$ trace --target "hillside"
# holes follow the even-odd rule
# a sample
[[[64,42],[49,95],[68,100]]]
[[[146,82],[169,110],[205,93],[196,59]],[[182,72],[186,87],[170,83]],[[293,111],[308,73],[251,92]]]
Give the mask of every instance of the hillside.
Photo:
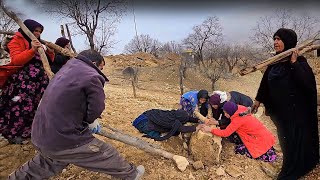
[[[180,95],[178,69],[178,60],[173,58],[163,60],[159,60],[149,55],[141,54],[137,57],[143,57],[143,61],[139,62],[139,79],[137,93],[137,98],[133,97],[132,89],[130,81],[123,78],[121,71],[129,65],[133,65],[130,60],[136,58],[138,55],[124,55],[110,56],[106,57],[106,65],[104,71],[110,81],[105,87],[106,99],[106,108],[102,115],[101,123],[118,129],[133,136],[141,137],[141,134],[130,124],[138,115],[146,110],[154,108],[167,109],[173,109],[178,107]],[[234,145],[223,139],[223,146],[221,164],[195,171],[191,165],[183,173],[177,169],[172,161],[157,156],[153,156],[135,148],[119,142],[102,137],[97,135],[98,138],[110,143],[131,163],[144,165],[146,169],[144,180],[150,180],[189,179],[243,179],[247,180],[256,179],[272,179],[262,170],[261,166],[267,166],[267,164],[238,155],[233,152]],[[23,145],[8,145],[0,148],[0,179],[4,179],[8,174],[31,158],[35,155],[35,150],[30,143]],[[235,90],[246,94],[254,98],[262,76],[261,71],[256,72],[242,77],[237,75],[231,78],[219,80],[216,85],[217,89],[226,91]],[[71,180],[76,179],[87,180],[112,179],[110,176],[85,170],[81,168],[70,165],[58,176],[51,178],[53,180],[64,179]],[[188,152],[182,147],[182,140],[178,137],[173,137],[165,142],[155,142],[149,139],[143,138],[147,141],[157,144],[161,146],[168,151],[179,155],[188,156]],[[209,90],[210,85],[209,81],[197,76],[188,76],[185,83],[186,89],[205,88]],[[216,169],[220,167],[224,170],[230,165],[234,165],[238,167],[241,174],[238,178],[234,178],[227,173],[217,174]],[[280,171],[282,156],[279,144],[275,145],[279,158],[270,168],[276,171]],[[263,115],[260,119],[275,135],[276,133],[275,127],[269,118]],[[306,179],[320,179],[320,166],[306,177]]]

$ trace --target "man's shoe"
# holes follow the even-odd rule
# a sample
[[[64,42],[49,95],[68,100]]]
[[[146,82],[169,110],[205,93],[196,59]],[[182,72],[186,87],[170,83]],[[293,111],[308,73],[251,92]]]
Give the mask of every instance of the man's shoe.
[[[144,174],[145,173],[145,169],[143,165],[139,165],[139,167],[138,165],[136,169],[137,171],[138,172],[136,177],[135,180],[140,180]]]

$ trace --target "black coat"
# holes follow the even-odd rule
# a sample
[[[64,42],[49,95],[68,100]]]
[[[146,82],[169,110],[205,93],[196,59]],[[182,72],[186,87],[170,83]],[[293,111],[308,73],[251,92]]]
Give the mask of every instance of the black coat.
[[[168,110],[152,109],[142,113],[147,116],[148,120],[148,130],[162,132],[160,133],[168,132],[166,135],[154,140],[164,140],[169,138],[173,135],[178,135],[176,134],[183,133],[192,132],[196,131],[196,126],[184,126],[183,124],[187,123],[188,122],[198,123],[198,119],[188,116],[187,112],[183,110],[171,110],[173,111]]]
[[[278,177],[280,179],[296,179],[304,175],[314,167],[315,167],[319,160],[319,141],[318,130],[317,107],[317,92],[315,78],[311,68],[304,57],[299,56],[296,62],[292,64],[288,61],[269,66],[263,76],[256,98],[257,100],[265,105],[267,111],[270,115],[277,128],[280,143],[284,157],[283,167]]]
[[[51,65],[51,69],[53,73],[57,73],[62,67],[70,58],[70,57],[62,55],[63,54],[57,53],[55,56],[55,58],[52,64]]]

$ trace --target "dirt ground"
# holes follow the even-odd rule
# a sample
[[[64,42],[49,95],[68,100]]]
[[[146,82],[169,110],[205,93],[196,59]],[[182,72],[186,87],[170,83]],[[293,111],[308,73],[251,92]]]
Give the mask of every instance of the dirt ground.
[[[142,136],[131,124],[131,123],[138,115],[146,110],[154,108],[167,109],[174,109],[178,107],[180,95],[178,72],[178,65],[173,63],[169,65],[160,64],[160,67],[153,61],[146,66],[143,65],[139,70],[139,80],[137,92],[137,98],[133,97],[132,89],[130,81],[122,77],[121,70],[131,63],[124,61],[129,59],[116,60],[112,57],[108,57],[104,72],[109,77],[110,83],[105,86],[106,98],[106,108],[102,115],[101,125],[109,125],[133,136],[140,137],[149,142],[159,145],[166,150],[173,153],[188,157],[188,152],[182,147],[182,141],[180,137],[173,137],[166,141],[162,142],[155,142]],[[146,172],[143,179],[148,180],[195,179],[199,180],[220,179],[228,180],[237,179],[243,179],[248,180],[257,179],[272,179],[261,167],[270,167],[275,173],[280,170],[282,158],[281,150],[278,143],[275,148],[280,158],[274,163],[268,164],[239,155],[234,154],[234,145],[223,139],[222,144],[223,146],[221,160],[219,164],[209,167],[205,165],[204,169],[196,170],[190,165],[184,172],[180,172],[172,161],[158,156],[151,155],[131,146],[112,140],[97,135],[97,137],[114,146],[128,161],[137,165],[141,164],[145,166]],[[34,156],[35,151],[30,143],[23,145],[7,145],[0,148],[0,179],[5,179],[9,173],[10,173]],[[262,76],[261,72],[256,72],[245,76],[237,76],[227,79],[222,79],[217,82],[216,89],[226,91],[235,90],[244,93],[254,98]],[[60,174],[49,179],[56,180],[68,179],[66,180],[81,179],[85,180],[114,179],[111,176],[89,171],[81,168],[70,165]],[[197,80],[191,77],[186,79],[186,90],[201,87],[209,89],[210,84],[205,84],[193,83]],[[306,176],[305,179],[320,180],[320,168],[319,166]],[[275,135],[276,133],[275,127],[269,118],[263,115],[260,119]],[[237,178],[230,175],[225,170],[232,166],[237,166],[240,174]],[[217,169],[223,170],[217,174]]]

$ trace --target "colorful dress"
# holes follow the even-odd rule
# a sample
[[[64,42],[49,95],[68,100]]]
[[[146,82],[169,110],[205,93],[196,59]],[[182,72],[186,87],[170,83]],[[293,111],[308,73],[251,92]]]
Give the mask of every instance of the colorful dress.
[[[49,82],[48,76],[45,74],[43,66],[41,61],[36,57],[27,64],[19,71],[11,76],[7,81],[3,89],[2,93],[2,97],[0,103],[0,133],[6,138],[10,140],[16,137],[21,137],[26,138],[30,137],[31,131],[31,127],[35,112],[43,94],[45,89]]]

